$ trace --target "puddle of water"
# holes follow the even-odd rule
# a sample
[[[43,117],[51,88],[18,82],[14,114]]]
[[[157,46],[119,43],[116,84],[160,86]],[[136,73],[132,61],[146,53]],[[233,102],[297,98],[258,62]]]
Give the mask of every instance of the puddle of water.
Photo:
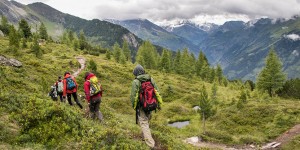
[[[181,128],[190,124],[188,123],[191,121],[181,121],[183,122],[179,122],[169,123],[168,126],[176,127],[177,128]]]

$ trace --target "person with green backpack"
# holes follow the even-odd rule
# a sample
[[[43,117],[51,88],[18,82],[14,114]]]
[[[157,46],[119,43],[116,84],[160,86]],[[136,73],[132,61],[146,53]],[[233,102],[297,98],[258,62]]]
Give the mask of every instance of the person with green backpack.
[[[132,86],[130,98],[133,107],[136,111],[136,123],[140,125],[142,129],[143,137],[146,143],[150,148],[154,148],[155,144],[155,142],[153,138],[152,137],[149,126],[149,122],[151,117],[151,112],[157,109],[160,110],[163,102],[161,97],[159,93],[159,90],[157,86],[152,77],[148,74],[146,74],[144,68],[140,65],[139,64],[134,68],[133,73],[135,77],[135,78],[132,83]]]
[[[78,102],[77,93],[78,85],[75,79],[69,72],[65,72],[64,77],[63,83],[64,87],[63,92],[63,97],[65,98],[67,95],[67,99],[70,105],[74,105],[73,104],[71,100],[71,97],[72,95],[76,103],[81,109],[83,108],[79,101]]]
[[[93,73],[88,72],[87,71],[85,75],[84,90],[85,94],[87,102],[88,102],[89,110],[91,114],[91,118],[95,119],[96,116],[99,120],[99,121],[103,121],[103,116],[101,112],[100,111],[100,106],[102,94],[102,87],[99,80],[98,79]]]

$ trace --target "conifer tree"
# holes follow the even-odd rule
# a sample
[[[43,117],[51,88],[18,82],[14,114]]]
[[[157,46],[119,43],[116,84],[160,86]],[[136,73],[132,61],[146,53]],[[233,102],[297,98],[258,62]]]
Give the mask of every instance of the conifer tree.
[[[111,58],[111,53],[109,49],[107,49],[106,52],[106,57],[109,61]]]
[[[216,72],[214,68],[212,68],[211,67],[210,72],[208,80],[211,84],[212,83],[215,81],[216,76]]]
[[[121,52],[122,51],[119,44],[116,42],[115,43],[113,48],[114,56],[115,61],[119,63],[120,62]]]
[[[31,45],[31,50],[33,51],[37,58],[41,58],[43,54],[42,50],[39,45],[37,36],[34,36],[33,43],[32,47]]]
[[[0,29],[6,37],[7,35],[8,37],[9,33],[10,27],[8,23],[8,21],[6,17],[2,15],[1,18],[1,22]]]
[[[181,62],[182,73],[185,75],[190,75],[192,71],[192,67],[193,67],[190,61],[191,59],[187,48],[186,47],[183,51],[181,59],[182,63]]]
[[[19,23],[19,28],[20,34],[21,32],[23,36],[27,39],[32,36],[31,30],[30,26],[29,26],[27,21],[25,19],[21,19]]]
[[[282,70],[282,63],[278,57],[274,49],[272,48],[269,53],[266,59],[266,63],[264,68],[262,70],[258,76],[257,81],[257,88],[262,91],[267,91],[270,96],[273,97],[275,93],[275,91],[283,87],[283,85],[286,79],[286,77]]]
[[[203,123],[203,132],[205,135],[205,124],[206,118],[207,120],[210,116],[214,115],[214,112],[213,107],[211,102],[208,98],[208,95],[206,91],[206,86],[205,88],[204,84],[200,92],[200,115],[202,119]]]
[[[221,67],[220,64],[218,64],[215,72],[216,78],[217,80],[219,85],[221,85],[223,76],[223,72]]]
[[[12,50],[16,52],[19,47],[20,43],[19,42],[19,38],[18,34],[13,25],[11,25],[9,29],[10,29],[9,32],[9,45]]]
[[[41,23],[39,30],[39,35],[41,39],[48,40],[48,35],[47,30],[44,24],[45,23]]]
[[[126,61],[130,61],[131,63],[131,50],[129,48],[128,44],[126,40],[123,41],[122,49],[124,53]]]
[[[89,69],[93,71],[95,74],[97,71],[97,66],[94,60],[90,60],[89,63]]]
[[[158,54],[156,49],[149,41],[145,41],[139,48],[137,53],[136,60],[139,64],[141,64],[144,68],[151,69],[157,69],[158,61],[157,62],[158,56]]]
[[[87,43],[86,38],[84,34],[83,30],[81,30],[79,36],[79,46],[80,50],[86,49],[87,47]]]
[[[120,59],[120,63],[122,64],[126,64],[126,60],[127,62],[126,57],[124,53],[123,50],[121,50]]]
[[[212,86],[211,93],[212,91],[211,96],[211,100],[213,104],[217,104],[218,103],[217,94],[217,90],[218,90],[216,82],[214,82]]]
[[[171,62],[168,50],[164,49],[163,48],[162,56],[160,61],[160,65],[159,65],[161,70],[165,72],[170,72],[171,70]]]
[[[181,53],[179,49],[176,53],[176,54],[174,62],[174,71],[179,74],[183,73],[182,72],[181,66],[182,68],[181,62],[182,64],[181,57]]]

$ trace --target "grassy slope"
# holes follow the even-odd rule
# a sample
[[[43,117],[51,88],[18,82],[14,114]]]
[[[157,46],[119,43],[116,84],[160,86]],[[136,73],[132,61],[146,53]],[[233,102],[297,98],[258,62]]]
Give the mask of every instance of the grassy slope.
[[[135,123],[135,116],[129,101],[131,82],[134,78],[132,71],[134,64],[121,65],[110,60],[106,60],[103,55],[97,56],[84,55],[65,46],[50,43],[43,47],[45,53],[42,59],[36,59],[29,49],[19,50],[19,56],[7,51],[8,40],[0,37],[0,53],[11,58],[16,58],[23,63],[23,67],[19,68],[0,66],[1,82],[0,125],[1,129],[0,140],[0,148],[9,149],[30,148],[34,149],[51,148],[76,148],[91,149],[101,147],[109,149],[119,148],[126,149],[146,149],[145,145],[141,140],[140,128]],[[251,97],[242,109],[236,107],[239,94],[239,86],[232,84],[227,88],[218,86],[218,97],[217,114],[209,119],[207,125],[207,134],[203,138],[211,141],[229,144],[261,143],[269,141],[299,122],[299,101],[285,100],[277,98],[273,99],[255,92],[251,92]],[[183,144],[182,140],[188,137],[200,135],[202,131],[199,115],[191,109],[198,104],[199,91],[204,83],[210,94],[211,84],[205,83],[194,77],[189,79],[175,74],[167,74],[152,70],[147,70],[156,81],[160,89],[165,103],[161,111],[153,114],[151,125],[152,133],[160,149],[193,149],[190,145]],[[101,109],[105,118],[105,123],[100,124],[84,118],[84,112],[75,107],[71,107],[66,104],[53,102],[46,95],[50,86],[58,76],[69,70],[76,70],[78,64],[73,56],[83,55],[87,60],[93,59],[97,64],[97,73],[104,87],[104,95],[102,100]],[[191,124],[181,129],[174,128],[167,126],[168,122],[172,122],[178,120],[190,120]],[[79,94],[83,95],[83,74],[87,69],[76,78],[79,84]]]

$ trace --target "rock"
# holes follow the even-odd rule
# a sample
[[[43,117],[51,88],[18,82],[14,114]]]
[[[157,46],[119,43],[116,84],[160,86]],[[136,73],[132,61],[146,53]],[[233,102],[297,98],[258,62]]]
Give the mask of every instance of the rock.
[[[9,66],[18,67],[22,67],[22,63],[19,61],[15,59],[11,59],[7,58],[4,56],[0,55],[0,64],[2,65]]]
[[[0,37],[4,37],[4,35],[2,31],[0,29]]]
[[[197,137],[191,137],[185,140],[189,143],[195,143],[199,142],[199,138]]]

